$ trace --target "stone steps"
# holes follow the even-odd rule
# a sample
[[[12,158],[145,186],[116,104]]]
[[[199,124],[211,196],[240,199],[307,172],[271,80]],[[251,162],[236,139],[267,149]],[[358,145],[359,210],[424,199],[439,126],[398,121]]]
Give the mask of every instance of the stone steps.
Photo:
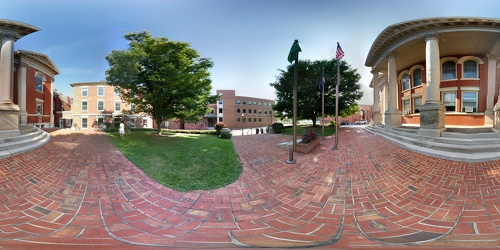
[[[426,137],[418,135],[418,128],[405,128],[405,127],[390,129],[385,129],[381,127],[366,126],[366,130],[372,133],[382,137],[407,149],[415,152],[445,159],[470,162],[476,162],[500,159],[500,139],[496,133],[490,129],[489,131],[485,130],[470,131],[466,132],[459,130],[450,129],[451,132],[443,132],[442,137],[436,138]]]
[[[0,138],[0,158],[5,158],[22,153],[33,150],[43,145],[50,140],[50,134],[38,128],[30,126],[20,126],[21,135],[13,137],[4,138]]]

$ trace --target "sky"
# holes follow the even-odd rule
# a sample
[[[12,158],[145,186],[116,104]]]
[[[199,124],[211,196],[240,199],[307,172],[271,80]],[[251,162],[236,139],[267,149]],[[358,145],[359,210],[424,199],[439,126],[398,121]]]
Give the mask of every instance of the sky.
[[[217,90],[236,90],[236,95],[260,98],[275,99],[275,90],[269,84],[275,81],[280,69],[284,71],[289,64],[287,57],[294,40],[298,38],[302,51],[298,58],[309,60],[329,60],[335,57],[336,43],[339,42],[345,54],[343,59],[362,76],[360,82],[364,95],[358,104],[372,104],[373,92],[368,86],[372,78],[369,68],[364,65],[368,53],[374,41],[381,32],[390,25],[415,19],[452,16],[500,18],[500,3],[496,0],[421,0],[417,2],[394,0],[172,0],[0,0],[0,19],[8,19],[32,25],[41,29],[18,40],[15,44],[15,50],[28,50],[47,55],[59,69],[60,74],[55,76],[55,88],[64,95],[74,96],[70,83],[105,80],[105,72],[109,67],[105,57],[113,50],[126,50],[129,44],[123,37],[127,32],[150,31],[154,37],[165,37],[173,41],[188,42],[192,48],[198,51],[201,57],[210,58],[214,63],[214,67],[210,68],[213,94]]]

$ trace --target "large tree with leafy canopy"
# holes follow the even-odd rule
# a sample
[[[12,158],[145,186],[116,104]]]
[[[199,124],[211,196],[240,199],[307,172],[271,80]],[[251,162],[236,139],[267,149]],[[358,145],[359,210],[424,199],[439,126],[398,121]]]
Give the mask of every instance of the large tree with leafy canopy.
[[[106,72],[106,81],[118,91],[122,99],[134,105],[136,113],[145,113],[152,116],[157,125],[159,135],[161,131],[160,124],[168,119],[175,118],[185,121],[198,121],[200,117],[207,113],[207,103],[214,103],[217,97],[210,95],[211,87],[211,82],[209,70],[213,66],[213,62],[207,58],[201,58],[198,52],[190,47],[189,43],[173,41],[163,37],[154,37],[147,31],[128,33],[123,37],[130,43],[127,50],[114,50],[105,57],[110,67]]]
[[[337,59],[315,61],[305,60],[300,60],[298,68],[298,78],[297,119],[311,119],[314,127],[316,124],[316,119],[321,117],[322,111],[322,99],[319,87],[321,81],[323,68],[325,79],[325,89],[324,108],[325,116],[335,116],[335,88],[337,81]],[[339,115],[349,116],[358,111],[353,111],[352,106],[357,106],[357,102],[362,98],[361,86],[358,82],[361,78],[356,69],[352,69],[345,61],[341,61],[340,66],[339,105]],[[269,84],[275,88],[277,99],[276,103],[273,107],[276,116],[280,118],[289,118],[293,117],[293,98],[294,64],[287,66],[287,70],[280,70],[280,75],[276,77],[276,81]]]

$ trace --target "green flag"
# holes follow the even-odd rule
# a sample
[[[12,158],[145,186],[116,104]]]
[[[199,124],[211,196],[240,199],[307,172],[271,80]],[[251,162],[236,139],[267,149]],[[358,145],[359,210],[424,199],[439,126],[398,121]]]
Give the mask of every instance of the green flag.
[[[295,40],[290,50],[288,57],[288,61],[291,63],[295,60],[299,59],[298,58],[298,53],[301,52],[301,49],[299,45],[298,40]]]

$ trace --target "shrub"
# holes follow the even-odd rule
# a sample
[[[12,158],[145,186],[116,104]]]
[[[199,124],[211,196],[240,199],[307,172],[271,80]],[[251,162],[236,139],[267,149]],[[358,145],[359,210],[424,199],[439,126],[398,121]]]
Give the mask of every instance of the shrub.
[[[302,142],[305,143],[309,143],[315,140],[317,137],[316,131],[312,130],[309,130],[305,132],[302,136]]]
[[[284,128],[284,125],[281,123],[274,123],[270,126],[272,126],[273,132],[278,134],[282,132],[283,132]]]
[[[225,139],[231,139],[232,135],[230,131],[228,130],[223,130],[222,132],[221,130],[220,137],[220,138]]]
[[[215,128],[217,136],[218,135],[220,135],[221,131],[221,129],[226,127],[226,124],[222,122],[217,122],[219,123],[215,124]]]
[[[329,122],[329,126],[335,126],[335,121],[333,120]]]

